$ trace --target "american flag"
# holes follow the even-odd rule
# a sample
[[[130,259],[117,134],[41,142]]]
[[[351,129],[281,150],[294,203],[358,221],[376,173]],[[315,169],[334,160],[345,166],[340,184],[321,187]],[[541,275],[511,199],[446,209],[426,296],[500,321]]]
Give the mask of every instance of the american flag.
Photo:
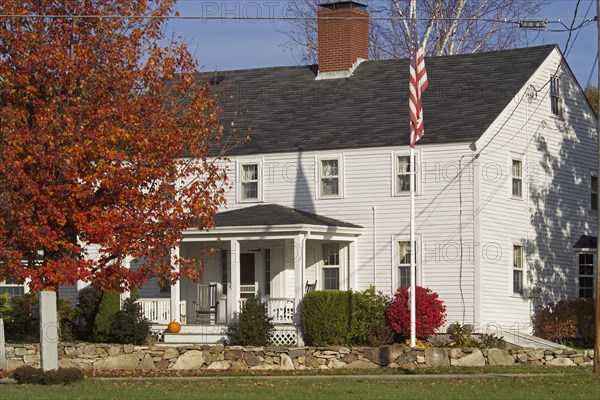
[[[409,98],[410,120],[411,148],[414,147],[416,143],[424,134],[423,113],[421,96],[423,91],[427,88],[428,84],[423,50],[415,43],[414,48],[414,52],[410,62],[410,94]]]

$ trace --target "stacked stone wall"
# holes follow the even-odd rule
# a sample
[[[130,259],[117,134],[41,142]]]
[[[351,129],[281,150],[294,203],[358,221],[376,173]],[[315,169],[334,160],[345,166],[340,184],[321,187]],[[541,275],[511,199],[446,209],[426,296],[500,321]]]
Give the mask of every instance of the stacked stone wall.
[[[60,343],[58,347],[60,367],[75,367],[85,370],[192,370],[196,369],[217,370],[298,370],[333,369],[400,368],[407,369],[458,366],[550,365],[559,366],[592,365],[594,350],[585,350],[503,349],[443,348],[413,349],[403,346],[365,347],[357,348],[337,347],[325,348],[303,347],[252,347],[213,345],[165,345],[141,346],[114,344]],[[40,353],[38,344],[10,344],[6,345],[7,368],[13,370],[24,365],[39,367]]]

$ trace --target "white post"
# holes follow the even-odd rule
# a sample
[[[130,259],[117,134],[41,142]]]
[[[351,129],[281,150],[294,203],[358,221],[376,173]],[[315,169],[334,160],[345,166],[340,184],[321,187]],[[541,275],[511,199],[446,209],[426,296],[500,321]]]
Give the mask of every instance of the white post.
[[[354,240],[349,243],[348,248],[348,258],[349,256],[348,264],[348,279],[349,285],[348,290],[356,290],[357,286],[357,249],[356,240]]]
[[[233,321],[236,317],[236,315],[239,310],[240,288],[240,244],[238,240],[230,240],[230,252],[229,275],[228,273],[229,278],[227,294],[227,304],[228,322]]]
[[[180,302],[181,292],[180,279],[171,286],[170,297],[170,321],[181,322],[181,317]],[[175,265],[175,260],[180,256],[180,249],[178,245],[171,251],[171,255],[172,265]],[[178,271],[180,267],[175,267],[175,270]]]
[[[295,306],[296,310],[295,317],[296,326],[300,324],[300,308],[304,290],[304,255],[305,251],[304,246],[307,240],[301,235],[294,236],[294,250],[293,254],[294,258],[294,283],[295,281],[294,290]]]
[[[58,340],[59,342],[57,315],[57,300],[55,291],[41,291],[39,294],[40,338],[40,357],[41,369],[44,371],[54,370],[58,369]]]
[[[6,341],[5,340],[3,319],[1,317],[0,320],[0,370],[7,370],[7,363],[5,345]]]
[[[416,170],[415,165],[414,147],[412,146],[413,138],[411,135],[410,140],[410,213],[410,322],[411,338],[410,336],[411,347],[416,347],[416,298],[415,294],[416,290],[416,257],[415,234],[414,198],[415,194],[415,174]],[[411,18],[415,18],[415,25],[416,23],[416,0],[411,0],[410,7],[410,12]],[[416,28],[412,33],[416,35]],[[414,54],[416,52],[416,48],[412,50]],[[412,54],[411,58],[416,55]],[[414,42],[414,38],[410,39]]]

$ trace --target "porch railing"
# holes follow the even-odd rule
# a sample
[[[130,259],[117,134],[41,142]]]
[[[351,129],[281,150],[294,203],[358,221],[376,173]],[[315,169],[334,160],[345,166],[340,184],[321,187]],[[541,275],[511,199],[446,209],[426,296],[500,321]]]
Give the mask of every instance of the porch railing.
[[[172,321],[171,317],[170,298],[140,298],[134,302],[140,305],[140,311],[141,315],[152,323],[159,324],[167,324]],[[181,322],[185,324],[186,305],[186,301],[182,300],[179,304],[181,318]]]
[[[294,322],[295,310],[295,299],[291,298],[270,298],[264,297],[260,299],[267,304],[267,313],[274,324],[289,324]],[[239,299],[239,309],[242,309],[247,299]]]

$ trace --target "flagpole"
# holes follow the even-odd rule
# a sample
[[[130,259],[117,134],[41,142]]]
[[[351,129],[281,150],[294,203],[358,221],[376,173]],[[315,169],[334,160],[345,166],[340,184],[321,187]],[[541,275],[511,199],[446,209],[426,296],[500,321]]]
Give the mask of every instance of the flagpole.
[[[409,159],[410,177],[410,242],[410,329],[411,333],[410,340],[410,344],[413,349],[416,345],[416,257],[415,234],[415,173],[416,174],[413,136],[417,134],[415,130],[414,134],[411,128],[410,145],[410,161]],[[410,7],[410,15],[413,19],[414,27],[412,31],[412,35],[416,35],[416,0],[411,0]],[[412,44],[411,58],[416,58],[416,47],[415,49],[416,38],[412,37],[410,41]]]

